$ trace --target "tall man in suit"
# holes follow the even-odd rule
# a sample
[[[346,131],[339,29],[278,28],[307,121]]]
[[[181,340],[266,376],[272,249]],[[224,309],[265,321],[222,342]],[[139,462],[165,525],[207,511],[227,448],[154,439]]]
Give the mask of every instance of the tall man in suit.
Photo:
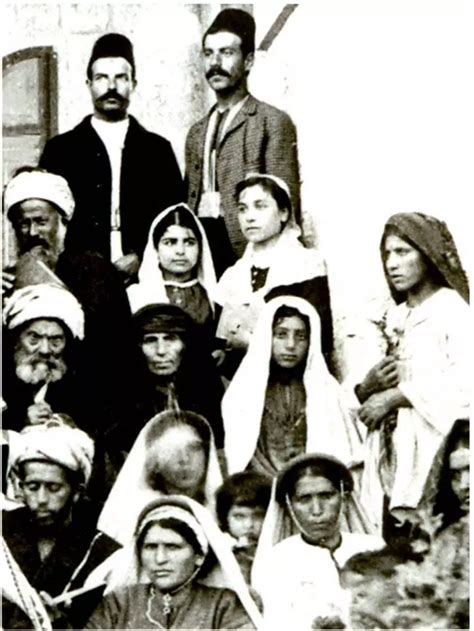
[[[290,187],[293,206],[299,218],[299,175],[295,127],[286,113],[253,97],[248,91],[247,78],[254,61],[255,41],[255,23],[253,17],[245,11],[231,8],[220,12],[202,38],[206,79],[216,95],[216,103],[207,115],[192,126],[188,133],[186,143],[186,179],[188,204],[203,220],[210,242],[217,271],[219,275],[243,253],[245,241],[239,227],[237,216],[237,204],[234,197],[236,184],[250,172],[265,173],[281,177]]]
[[[127,113],[136,84],[136,73],[132,44],[124,35],[110,32],[98,39],[93,48],[87,71],[87,82],[95,111],[72,130],[48,140],[39,164],[50,172],[63,176],[67,181],[75,198],[76,208],[67,233],[66,248],[95,251],[112,261],[127,281],[137,273],[151,223],[160,211],[182,200],[184,191],[181,174],[169,140],[148,131]]]

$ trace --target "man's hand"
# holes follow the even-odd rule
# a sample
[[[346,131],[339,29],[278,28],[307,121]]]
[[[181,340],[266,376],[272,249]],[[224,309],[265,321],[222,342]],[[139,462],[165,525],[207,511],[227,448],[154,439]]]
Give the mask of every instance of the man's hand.
[[[396,407],[395,402],[395,398],[393,392],[395,389],[385,390],[385,391],[372,394],[360,408],[358,413],[361,421],[371,430],[377,429],[380,425],[381,421]]]
[[[51,406],[47,402],[43,401],[41,402],[32,404],[28,407],[27,412],[27,424],[33,425],[40,424],[47,421],[52,417],[53,413]]]
[[[356,393],[359,399],[362,403],[369,398],[372,394],[384,391],[397,386],[399,382],[399,378],[397,364],[394,358],[389,356],[385,358],[370,369],[362,383],[357,386]]]
[[[127,278],[129,278],[137,274],[140,266],[140,261],[137,254],[131,253],[123,256],[114,262],[116,269]]]
[[[15,274],[11,272],[1,271],[2,279],[2,296],[11,292],[13,289],[15,281]]]

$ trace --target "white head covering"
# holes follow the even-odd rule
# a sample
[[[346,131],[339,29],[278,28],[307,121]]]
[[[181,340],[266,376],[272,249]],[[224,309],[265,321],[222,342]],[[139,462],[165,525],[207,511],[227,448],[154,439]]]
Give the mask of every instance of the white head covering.
[[[9,330],[13,329],[26,322],[37,319],[57,319],[64,323],[72,333],[73,337],[80,339],[84,339],[84,314],[81,306],[73,294],[64,288],[54,285],[42,283],[23,287],[15,291],[6,301],[3,313],[4,324]]]
[[[291,460],[273,480],[271,497],[263,523],[252,570],[252,584],[258,585],[265,567],[266,559],[270,550],[278,543],[296,533],[300,532],[300,528],[296,524],[293,517],[290,513],[287,502],[282,500],[283,496],[287,501],[287,492],[285,488],[288,474],[296,467],[324,463],[325,459],[330,463],[337,463],[341,468],[341,472],[345,469],[347,473],[341,473],[341,489],[344,494],[339,523],[341,531],[356,533],[375,535],[375,529],[370,522],[353,489],[353,477],[350,471],[339,461],[330,455],[322,453],[306,453]],[[384,540],[377,538],[382,545]]]
[[[5,189],[4,198],[5,211],[8,217],[11,208],[16,204],[29,199],[41,199],[55,204],[63,214],[67,220],[70,220],[74,212],[75,202],[71,191],[66,180],[61,176],[46,172],[38,171],[25,171],[12,178]]]
[[[144,306],[154,303],[169,303],[162,271],[158,262],[157,250],[153,241],[153,236],[157,228],[162,221],[177,209],[189,212],[195,223],[201,239],[200,252],[197,274],[197,279],[206,291],[209,297],[214,294],[216,282],[216,276],[209,244],[202,225],[186,204],[181,203],[170,207],[158,215],[154,220],[150,228],[148,239],[144,252],[143,259],[138,274],[139,282],[130,286],[127,291],[132,311],[134,313]],[[212,309],[213,307],[212,299],[208,298]]]
[[[207,422],[203,417],[192,412],[181,411],[177,412],[167,410],[157,415],[150,420],[141,431],[136,440],[121,469],[106,501],[98,522],[98,529],[122,544],[128,540],[133,532],[138,516],[145,505],[151,501],[163,495],[160,491],[150,488],[147,478],[146,464],[147,454],[150,449],[148,437],[150,433],[156,434],[156,428],[162,424],[167,428],[166,420],[174,416],[185,425],[187,417],[193,417],[208,428],[210,437],[209,451],[207,461],[207,469],[204,484],[204,504],[214,512],[215,498],[215,492],[222,482],[222,475],[220,469],[212,430]],[[126,498],[126,510],[124,510],[124,498]]]
[[[310,339],[306,364],[303,380],[306,392],[306,411],[307,433],[306,451],[319,451],[336,457],[349,466],[361,461],[362,455],[363,425],[353,417],[344,403],[342,387],[329,372],[321,351],[320,319],[315,309],[306,301],[298,297],[284,296],[273,299],[263,307],[256,327],[251,338],[248,350],[232,380],[222,400],[222,411],[225,433],[225,453],[230,474],[243,470],[249,463],[255,451],[259,436],[270,369],[272,350],[272,331],[275,312],[283,305],[293,307],[310,319]]]
[[[86,486],[90,478],[94,454],[94,442],[85,432],[77,428],[71,427],[55,421],[50,421],[41,424],[25,427],[19,435],[11,466],[14,471],[20,464],[33,460],[39,460],[54,463],[75,472],[82,472]]]
[[[247,613],[256,627],[261,627],[261,615],[251,597],[243,576],[225,535],[219,528],[211,512],[205,507],[190,498],[180,495],[161,496],[144,504],[140,515],[136,517],[131,531],[123,547],[106,560],[107,561],[88,577],[85,585],[91,587],[105,580],[107,584],[105,591],[106,594],[122,586],[150,581],[140,570],[136,550],[136,538],[143,529],[144,525],[165,514],[183,520],[183,513],[187,513],[185,520],[196,534],[198,541],[205,539],[207,543],[205,548],[213,551],[220,567],[202,579],[202,583],[209,586],[230,588],[236,593]],[[123,499],[121,511],[123,510]],[[197,581],[201,582],[198,576]]]

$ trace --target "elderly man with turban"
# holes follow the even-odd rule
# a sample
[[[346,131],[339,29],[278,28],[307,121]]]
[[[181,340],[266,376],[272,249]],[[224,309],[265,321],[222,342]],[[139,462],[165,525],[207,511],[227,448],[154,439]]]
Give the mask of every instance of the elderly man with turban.
[[[15,266],[6,269],[2,276],[2,290],[5,298],[14,290],[39,283],[46,283],[65,286],[81,304],[85,317],[84,340],[80,357],[76,358],[83,374],[88,374],[88,388],[94,399],[105,403],[96,410],[100,412],[93,421],[91,414],[91,431],[96,435],[115,421],[126,405],[126,400],[118,394],[128,392],[135,354],[135,350],[131,341],[131,317],[127,296],[117,270],[98,253],[82,250],[65,250],[65,240],[75,209],[75,200],[65,179],[42,170],[28,167],[20,170],[8,183],[4,195],[5,212],[12,225],[16,238],[19,258]],[[120,339],[120,362],[117,362],[117,344]]]
[[[3,536],[17,564],[33,588],[40,592],[46,592],[45,600],[51,602],[48,597],[56,597],[79,587],[91,571],[118,548],[118,544],[103,534],[96,531],[98,508],[82,497],[91,475],[94,452],[94,444],[90,437],[80,429],[55,421],[25,428],[20,435],[12,461],[10,473],[18,478],[25,506],[3,514]],[[80,603],[73,603],[68,616],[76,629],[87,618],[100,596],[96,593],[82,598]],[[15,607],[4,601],[3,605],[3,623],[6,628],[17,628],[22,614]],[[64,619],[53,626],[64,627]]]
[[[4,337],[4,356],[3,395],[6,406],[3,417],[3,427],[18,431],[26,425],[39,423],[50,418],[55,413],[66,414],[80,424],[88,418],[83,405],[86,399],[77,370],[75,359],[79,351],[79,343],[84,336],[84,315],[81,306],[74,296],[63,287],[45,284],[36,284],[16,290],[6,302],[3,313],[6,330]]]

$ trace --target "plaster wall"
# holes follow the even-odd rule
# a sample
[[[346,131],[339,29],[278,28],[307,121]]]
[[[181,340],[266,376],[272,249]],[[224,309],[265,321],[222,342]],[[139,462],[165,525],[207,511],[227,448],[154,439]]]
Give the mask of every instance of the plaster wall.
[[[337,357],[342,376],[359,350],[352,345],[355,315],[366,311],[371,302],[386,299],[388,294],[380,263],[378,247],[382,227],[389,214],[400,211],[424,211],[445,219],[451,228],[465,262],[470,254],[472,234],[470,224],[474,203],[472,176],[474,169],[474,102],[471,77],[474,52],[472,9],[461,0],[360,0],[322,0],[300,3],[267,53],[259,51],[250,78],[250,90],[258,97],[288,111],[298,128],[304,226],[307,241],[320,247],[326,257],[334,311]],[[54,46],[58,56],[58,124],[60,133],[70,128],[92,110],[85,82],[85,69],[94,40],[106,31],[119,31],[129,36],[135,46],[138,86],[130,110],[147,128],[170,138],[182,169],[184,165],[184,144],[187,128],[207,111],[214,99],[204,81],[200,51],[201,33],[221,7],[217,4],[179,4],[171,2],[113,3],[46,3],[30,2],[4,5],[2,55],[30,46]],[[257,24],[257,43],[261,41],[285,4],[259,1],[252,5]]]

